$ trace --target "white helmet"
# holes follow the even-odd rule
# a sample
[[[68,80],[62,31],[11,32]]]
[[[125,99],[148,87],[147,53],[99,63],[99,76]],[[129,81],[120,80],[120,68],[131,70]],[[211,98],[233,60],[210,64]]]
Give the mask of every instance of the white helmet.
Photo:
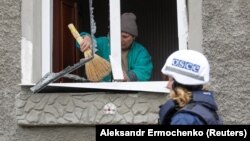
[[[167,59],[165,64],[161,70],[163,74],[171,76],[179,83],[185,85],[200,85],[205,84],[209,82],[209,75],[210,67],[207,59],[204,55],[199,52],[191,50],[180,50],[171,54]]]

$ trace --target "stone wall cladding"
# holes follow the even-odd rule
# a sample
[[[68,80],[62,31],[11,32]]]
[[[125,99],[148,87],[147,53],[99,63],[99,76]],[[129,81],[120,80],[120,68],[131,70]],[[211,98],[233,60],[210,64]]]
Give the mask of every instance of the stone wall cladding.
[[[250,56],[250,39],[249,41],[250,33],[250,0],[203,0],[203,46],[203,50],[207,57],[211,65],[211,87],[216,93],[216,99],[217,97],[220,113],[223,117],[225,124],[250,124],[250,111],[249,113],[250,105],[250,95],[249,97],[250,89],[250,78],[249,80],[250,72],[250,62],[249,64]]]
[[[84,93],[80,94],[74,93],[69,93],[49,94],[42,93],[38,94],[22,94],[18,95],[16,99],[17,117],[18,124],[23,125],[31,126],[58,125],[85,125],[108,124],[158,124],[158,116],[159,106],[166,101],[166,94],[138,93],[125,94],[121,94],[91,93]],[[105,104],[106,106],[111,104],[111,108],[105,109]],[[112,110],[114,109],[116,110],[112,113],[107,112],[107,110]]]

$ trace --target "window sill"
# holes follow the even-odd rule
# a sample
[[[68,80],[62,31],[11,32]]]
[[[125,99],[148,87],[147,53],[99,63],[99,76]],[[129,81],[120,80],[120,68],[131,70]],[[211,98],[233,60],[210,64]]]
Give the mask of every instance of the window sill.
[[[61,92],[59,91],[68,92],[80,92],[99,91],[118,91],[123,92],[121,91],[127,92],[131,91],[132,92],[144,92],[163,93],[169,93],[169,89],[166,88],[167,81],[148,81],[146,82],[101,82],[81,83],[52,83],[47,86],[48,87],[44,89],[43,92]],[[19,84],[22,86],[33,86],[36,84]]]

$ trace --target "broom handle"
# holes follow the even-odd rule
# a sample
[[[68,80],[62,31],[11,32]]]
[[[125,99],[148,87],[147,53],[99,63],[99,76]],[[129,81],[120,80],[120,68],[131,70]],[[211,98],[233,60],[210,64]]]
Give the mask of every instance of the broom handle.
[[[68,25],[69,28],[72,34],[78,43],[80,46],[83,41],[83,38],[81,37],[79,33],[76,29],[74,25],[72,23]],[[92,53],[90,49],[88,49],[84,52],[85,56],[88,55],[86,56],[91,56],[91,52]]]
[[[72,23],[68,25],[69,28],[73,36],[79,44],[80,45],[83,41],[83,40],[79,33],[76,29],[74,25]]]

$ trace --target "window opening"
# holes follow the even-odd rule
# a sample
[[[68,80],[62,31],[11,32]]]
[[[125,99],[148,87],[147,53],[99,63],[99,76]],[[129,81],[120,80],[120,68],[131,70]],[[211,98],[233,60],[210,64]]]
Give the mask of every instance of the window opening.
[[[121,0],[121,13],[123,12],[127,12],[131,11],[135,13],[141,20],[138,20],[138,21],[140,25],[139,27],[141,31],[140,32],[141,36],[137,39],[140,41],[144,43],[144,41],[150,52],[151,54],[153,51],[153,61],[154,63],[158,61],[161,63],[154,64],[154,68],[158,68],[158,70],[154,70],[155,73],[152,79],[154,81],[156,81],[163,80],[159,69],[165,61],[166,57],[172,52],[178,49],[178,38],[177,27],[176,0],[170,0],[171,2],[169,3],[164,3],[164,0],[159,0],[156,5],[152,5],[153,3],[143,1],[143,5],[140,0],[137,0],[133,1],[134,5],[128,3],[131,3],[131,1],[125,0]],[[159,17],[158,18],[162,19],[167,18],[164,20],[162,25],[166,24],[168,20],[172,21],[172,22],[176,24],[171,24],[171,26],[167,28],[168,34],[165,34],[162,38],[161,35],[165,32],[162,32],[167,30],[163,28],[161,33],[161,29],[158,22],[154,18],[151,22],[150,20],[151,23],[146,22],[148,19],[154,17],[155,15]],[[156,58],[157,53],[156,52],[157,49],[154,47],[158,47],[161,49],[164,45],[161,44],[161,41],[165,42],[166,48],[162,49],[158,52],[164,57],[159,57],[159,54]],[[140,10],[140,6],[144,7],[145,8],[152,6],[153,7],[151,13],[142,13],[146,11],[141,8]],[[154,41],[155,42],[150,41],[150,36],[145,36],[147,35],[151,35],[147,33],[151,33],[157,36],[151,36]],[[175,11],[175,13],[167,12],[162,9],[173,9],[170,11]],[[82,23],[81,25],[79,20],[78,22],[79,28],[82,28]],[[102,33],[106,33],[105,29],[100,32],[97,33],[100,35],[102,31]],[[155,24],[156,30],[153,26],[153,28],[148,28]],[[171,15],[165,15],[165,13],[171,13]],[[169,46],[174,46],[174,48],[167,48]],[[170,4],[171,3],[171,7],[165,7]],[[156,11],[159,13],[152,13],[152,11]],[[157,58],[162,58],[162,60],[157,60]],[[175,32],[175,35],[170,34]],[[169,38],[164,39],[164,36]],[[156,45],[155,46],[151,46],[152,44]],[[101,29],[104,26],[100,26]],[[98,20],[103,19],[102,17]],[[171,19],[175,19],[174,20],[170,20]]]

